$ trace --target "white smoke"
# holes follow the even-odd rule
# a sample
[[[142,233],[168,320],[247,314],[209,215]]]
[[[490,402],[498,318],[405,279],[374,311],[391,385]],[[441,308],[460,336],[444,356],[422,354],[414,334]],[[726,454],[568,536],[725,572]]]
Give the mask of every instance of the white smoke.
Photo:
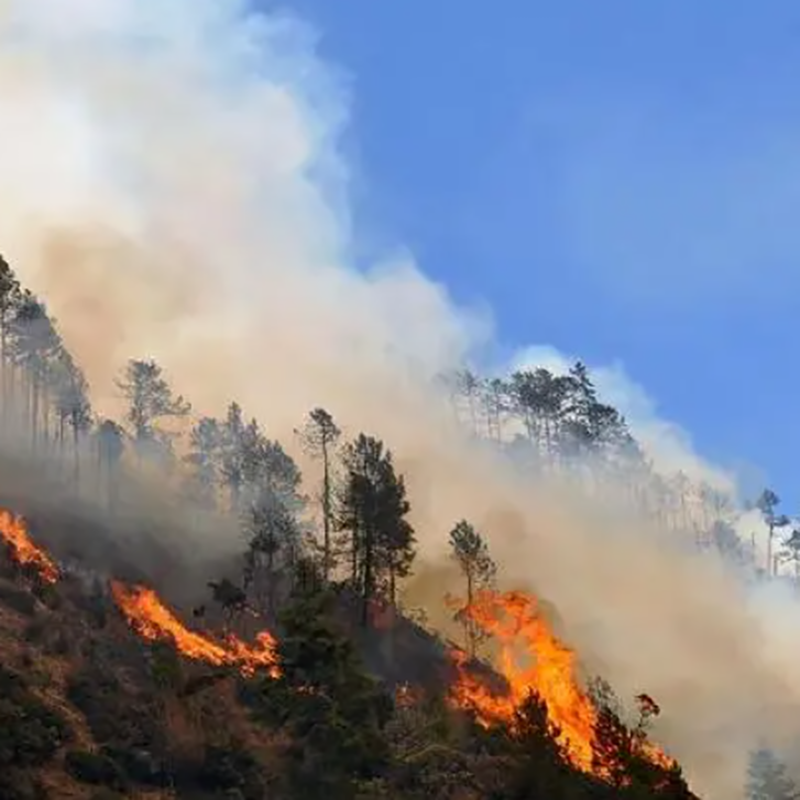
[[[232,398],[266,422],[270,435],[284,438],[312,406],[324,405],[345,425],[384,436],[406,470],[423,551],[440,552],[449,527],[464,515],[483,528],[509,577],[542,591],[561,610],[567,635],[588,658],[606,666],[610,680],[626,692],[646,687],[665,707],[660,733],[702,789],[713,789],[715,797],[737,789],[744,751],[753,730],[780,725],[791,731],[800,690],[793,666],[800,649],[762,624],[741,587],[711,559],[698,559],[654,536],[638,522],[608,530],[591,510],[550,486],[532,487],[487,454],[478,453],[460,438],[427,388],[432,376],[459,361],[491,333],[485,317],[453,306],[445,288],[428,280],[408,258],[381,264],[365,274],[348,265],[352,244],[347,202],[347,169],[336,148],[348,111],[343,81],[316,57],[314,31],[282,13],[257,14],[233,0],[0,0],[0,245],[27,285],[43,296],[92,384],[95,401],[109,414],[117,404],[112,380],[127,357],[155,357],[201,412],[217,412]],[[647,410],[638,432],[670,437],[673,461],[689,458],[702,470],[710,469]]]

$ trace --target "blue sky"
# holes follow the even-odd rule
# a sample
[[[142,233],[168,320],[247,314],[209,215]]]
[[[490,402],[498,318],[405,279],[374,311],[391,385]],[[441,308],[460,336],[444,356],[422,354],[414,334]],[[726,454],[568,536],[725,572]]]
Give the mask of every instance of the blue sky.
[[[359,169],[353,187],[357,225],[376,249],[398,240],[409,246],[428,275],[445,282],[459,302],[487,302],[496,314],[499,336],[506,345],[548,344],[597,364],[617,362],[657,400],[659,414],[689,429],[701,454],[724,464],[754,464],[790,503],[800,502],[800,486],[794,480],[794,455],[800,451],[800,427],[795,422],[800,373],[794,362],[800,306],[800,68],[800,4],[783,0],[761,3],[683,0],[575,0],[483,2],[479,0],[291,0],[285,5],[314,24],[321,34],[320,52],[349,73],[353,111],[346,145]]]

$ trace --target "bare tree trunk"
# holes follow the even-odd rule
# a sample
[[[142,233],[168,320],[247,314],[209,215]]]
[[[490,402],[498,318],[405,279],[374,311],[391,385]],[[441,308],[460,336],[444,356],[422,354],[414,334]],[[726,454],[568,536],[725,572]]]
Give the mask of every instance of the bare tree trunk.
[[[370,602],[373,598],[373,578],[374,538],[371,531],[365,531],[364,550],[362,601],[362,624],[365,628],[369,626],[369,612]]]
[[[322,448],[323,466],[323,521],[324,541],[323,545],[324,557],[323,571],[325,584],[329,583],[330,572],[332,564],[331,561],[331,537],[330,533],[331,523],[331,496],[329,458],[327,444],[323,434]]]
[[[466,569],[467,589],[467,607],[464,621],[467,650],[471,658],[474,658],[476,654],[476,640],[474,620],[472,616],[474,599],[474,579],[471,568]]]

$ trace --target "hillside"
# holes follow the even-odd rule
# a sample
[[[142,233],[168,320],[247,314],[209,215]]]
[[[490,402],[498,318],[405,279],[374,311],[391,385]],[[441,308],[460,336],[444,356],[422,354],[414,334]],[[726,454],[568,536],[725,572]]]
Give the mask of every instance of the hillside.
[[[339,598],[326,613],[324,596],[314,589],[298,594],[279,627],[285,639],[279,644],[266,631],[250,646],[230,632],[191,632],[166,610],[154,594],[67,574],[32,540],[20,521],[7,515],[2,520],[4,547],[0,584],[2,723],[3,798],[220,797],[450,797],[457,798],[562,796],[615,797],[606,780],[629,796],[689,797],[677,773],[646,760],[649,788],[623,789],[632,780],[640,757],[602,729],[614,717],[598,718],[594,758],[579,772],[549,726],[544,706],[532,696],[519,707],[514,725],[483,727],[444,698],[462,674],[462,689],[505,692],[500,677],[467,664],[448,669],[444,647],[407,621],[396,626],[395,666],[425,661],[426,669],[416,673],[421,682],[392,685],[377,674],[368,674],[347,630],[347,602]],[[590,777],[602,757],[609,767],[608,778]],[[372,633],[373,645],[381,649],[380,634]]]
[[[328,410],[315,408],[296,433],[296,444],[315,468],[315,479],[306,479],[289,450],[232,401],[223,417],[203,416],[172,388],[162,368],[152,360],[130,360],[116,382],[125,408],[120,421],[95,414],[86,380],[42,302],[21,287],[8,264],[0,264],[0,508],[0,688],[0,798],[219,797],[352,800],[506,800],[693,797],[675,761],[650,740],[651,723],[661,709],[649,695],[618,699],[603,680],[581,681],[579,655],[557,637],[547,601],[507,584],[488,537],[466,519],[454,520],[447,540],[449,572],[437,599],[458,630],[458,645],[422,622],[419,609],[406,608],[403,589],[421,567],[410,492],[391,449],[375,436],[341,430]],[[564,376],[541,369],[483,381],[465,370],[446,380],[452,412],[476,447],[489,449],[532,481],[557,473],[590,495],[623,487],[623,501],[701,551],[716,550],[738,568],[752,569],[754,556],[732,529],[736,511],[711,487],[655,472],[619,413],[599,399],[585,367],[578,363]]]

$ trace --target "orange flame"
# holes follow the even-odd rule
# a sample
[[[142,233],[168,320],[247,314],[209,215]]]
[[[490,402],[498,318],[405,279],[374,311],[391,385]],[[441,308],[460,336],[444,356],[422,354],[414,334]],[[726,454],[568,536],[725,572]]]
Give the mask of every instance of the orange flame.
[[[219,643],[186,628],[162,602],[154,590],[140,586],[129,587],[117,581],[111,581],[111,590],[113,598],[133,629],[146,640],[169,639],[185,657],[217,666],[237,666],[245,676],[250,676],[258,669],[266,669],[273,678],[278,676],[276,641],[269,632],[263,631],[257,635],[255,645],[247,644],[232,634],[228,635],[223,643]]]
[[[0,536],[10,548],[13,559],[21,565],[29,565],[33,567],[44,582],[50,584],[55,583],[59,577],[59,570],[55,563],[45,551],[35,545],[31,539],[24,519],[6,510],[0,510]]]
[[[500,647],[497,668],[508,684],[508,690],[504,695],[491,691],[482,681],[466,670],[467,655],[461,651],[454,651],[453,658],[459,677],[451,692],[451,699],[457,706],[472,708],[480,724],[512,723],[514,712],[533,690],[546,704],[550,718],[559,730],[558,739],[572,762],[578,767],[588,772],[593,772],[593,749],[597,711],[591,699],[578,683],[576,677],[577,658],[574,651],[558,640],[538,610],[536,598],[522,592],[497,593],[485,590],[464,613],[480,630],[493,637]],[[654,763],[669,767],[673,762],[653,745],[647,742],[644,752]]]

